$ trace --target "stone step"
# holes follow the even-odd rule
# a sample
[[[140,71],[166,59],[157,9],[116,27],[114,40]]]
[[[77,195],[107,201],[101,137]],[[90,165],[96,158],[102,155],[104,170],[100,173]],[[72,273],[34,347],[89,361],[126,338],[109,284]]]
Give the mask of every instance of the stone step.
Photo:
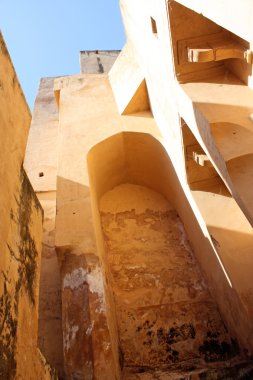
[[[123,375],[123,380],[253,380],[253,361],[243,361],[235,363],[228,362],[216,363],[211,367],[195,368],[196,363],[193,364],[191,368],[186,369],[184,363],[184,369],[178,367],[165,370],[155,370],[144,368],[128,367],[124,368]]]

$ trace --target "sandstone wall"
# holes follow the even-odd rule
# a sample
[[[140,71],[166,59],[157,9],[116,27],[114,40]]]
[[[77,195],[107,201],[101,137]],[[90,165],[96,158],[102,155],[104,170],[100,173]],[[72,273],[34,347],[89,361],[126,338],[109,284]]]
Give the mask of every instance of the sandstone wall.
[[[1,217],[0,226],[0,331],[1,338],[0,353],[0,379],[48,379],[56,378],[54,373],[46,363],[37,347],[39,281],[43,212],[23,168],[23,162],[30,121],[30,112],[21,89],[2,36],[0,36],[0,128],[1,135],[0,170],[0,185],[1,189],[0,200]]]

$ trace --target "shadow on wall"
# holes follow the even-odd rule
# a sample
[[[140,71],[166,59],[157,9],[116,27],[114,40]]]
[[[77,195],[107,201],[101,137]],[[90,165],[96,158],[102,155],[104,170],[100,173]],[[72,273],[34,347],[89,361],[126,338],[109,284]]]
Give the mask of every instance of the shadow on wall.
[[[57,370],[59,380],[64,380],[63,346],[62,337],[62,315],[61,292],[61,286],[59,269],[59,265],[54,247],[48,246],[44,244],[41,265],[40,279],[39,308],[38,344],[40,350],[50,365]]]
[[[248,346],[248,329],[243,310],[242,302],[235,289],[231,289],[215,252],[208,238],[204,235],[184,193],[169,157],[165,149],[160,142],[150,135],[144,133],[124,132],[106,139],[91,149],[87,157],[90,182],[91,198],[98,250],[110,283],[110,271],[106,262],[103,237],[101,229],[101,222],[99,212],[99,201],[104,194],[120,184],[129,183],[148,187],[163,195],[177,211],[183,223],[196,256],[207,279],[225,322],[233,336],[237,337],[242,346]],[[237,325],[242,319],[240,329]],[[224,298],[230,299],[224,304]]]
[[[90,200],[90,191],[88,187],[76,182],[68,180],[62,177],[57,178],[57,198],[58,196],[56,223],[56,249],[60,268],[61,280],[63,347],[65,375],[67,379],[77,378],[81,380],[90,380],[97,378],[102,380],[115,379],[115,368],[112,356],[111,342],[115,341],[114,335],[111,339],[110,334],[113,329],[110,324],[111,319],[106,315],[104,296],[103,276],[99,258],[96,253],[96,249]]]
[[[252,256],[253,236],[242,231],[236,231],[232,229],[231,230],[210,225],[208,228],[212,236],[214,236],[216,240],[221,242],[221,248],[218,243],[217,250],[222,249],[223,251],[223,262],[226,268],[229,268],[229,275],[233,280],[233,287],[239,291],[239,295],[245,307],[245,312],[247,311],[249,318],[252,318],[253,312],[253,295],[252,272]]]

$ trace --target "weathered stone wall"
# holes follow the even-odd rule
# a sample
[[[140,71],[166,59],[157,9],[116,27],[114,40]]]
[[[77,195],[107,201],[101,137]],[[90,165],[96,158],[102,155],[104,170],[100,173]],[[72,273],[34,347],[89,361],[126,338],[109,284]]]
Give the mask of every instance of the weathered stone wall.
[[[23,168],[24,155],[30,120],[30,112],[19,84],[4,41],[0,34],[0,131],[1,135],[0,170],[0,185],[1,189],[0,200],[1,217],[0,228],[0,339],[0,378],[5,380],[14,379],[48,379],[56,378],[54,373],[45,362],[37,347],[39,277],[40,265],[43,212]]]
[[[238,353],[238,346],[235,340],[231,340],[222,321],[215,302],[209,292],[205,279],[201,273],[190,245],[182,223],[175,209],[163,196],[147,187],[125,183],[104,194],[100,201],[100,209],[105,246],[105,252],[111,277],[111,284],[115,300],[120,339],[120,347],[125,367],[137,367],[140,371],[144,368],[170,368],[173,364],[182,362],[181,368],[188,367],[199,357],[209,363],[230,359]]]
[[[81,51],[80,54],[80,63],[81,73],[83,74],[108,73],[111,68],[113,65],[117,57],[120,52],[119,50],[112,50],[108,51],[104,50],[96,50],[94,51]]]

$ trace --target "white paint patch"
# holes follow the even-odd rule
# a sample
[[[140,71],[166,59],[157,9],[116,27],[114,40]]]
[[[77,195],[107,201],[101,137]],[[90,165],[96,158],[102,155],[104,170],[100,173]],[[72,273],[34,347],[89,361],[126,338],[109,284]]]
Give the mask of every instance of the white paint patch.
[[[89,291],[93,293],[96,293],[99,299],[100,304],[99,305],[98,311],[101,313],[106,311],[106,307],[104,290],[103,277],[102,271],[100,267],[96,267],[93,271],[87,274],[87,281],[89,285]]]
[[[207,286],[204,280],[205,279],[201,279],[201,281],[193,284],[193,287],[198,291],[202,291],[207,290]]]
[[[90,293],[96,293],[99,299],[100,304],[98,311],[101,312],[105,312],[106,310],[104,291],[103,277],[101,268],[97,266],[95,269],[90,272],[86,271],[84,268],[79,268],[74,270],[70,273],[66,274],[63,281],[63,288],[69,288],[73,290],[78,288],[85,283],[89,284],[88,285]]]
[[[111,348],[111,344],[109,342],[105,342],[104,341],[103,346],[104,351],[109,351]]]
[[[87,274],[87,281],[89,285],[89,288],[90,292],[95,293],[102,294],[104,293],[103,278],[101,269],[98,267],[96,267],[92,272],[88,273]]]
[[[76,335],[79,330],[79,326],[75,325],[71,326],[67,324],[66,333],[64,336],[64,347],[67,352],[70,348],[73,342],[74,340],[75,342]]]
[[[79,268],[74,270],[70,273],[67,273],[64,278],[63,284],[63,288],[70,288],[73,290],[81,286],[86,280],[86,272],[83,268]]]
[[[89,327],[88,327],[86,331],[86,335],[91,335],[94,325],[94,320]]]
[[[146,269],[147,266],[145,264],[143,265],[126,265],[126,268],[130,270],[142,269]]]
[[[75,325],[77,326],[74,325],[71,329],[71,338],[73,341],[76,337],[76,335],[79,330],[79,326]]]

